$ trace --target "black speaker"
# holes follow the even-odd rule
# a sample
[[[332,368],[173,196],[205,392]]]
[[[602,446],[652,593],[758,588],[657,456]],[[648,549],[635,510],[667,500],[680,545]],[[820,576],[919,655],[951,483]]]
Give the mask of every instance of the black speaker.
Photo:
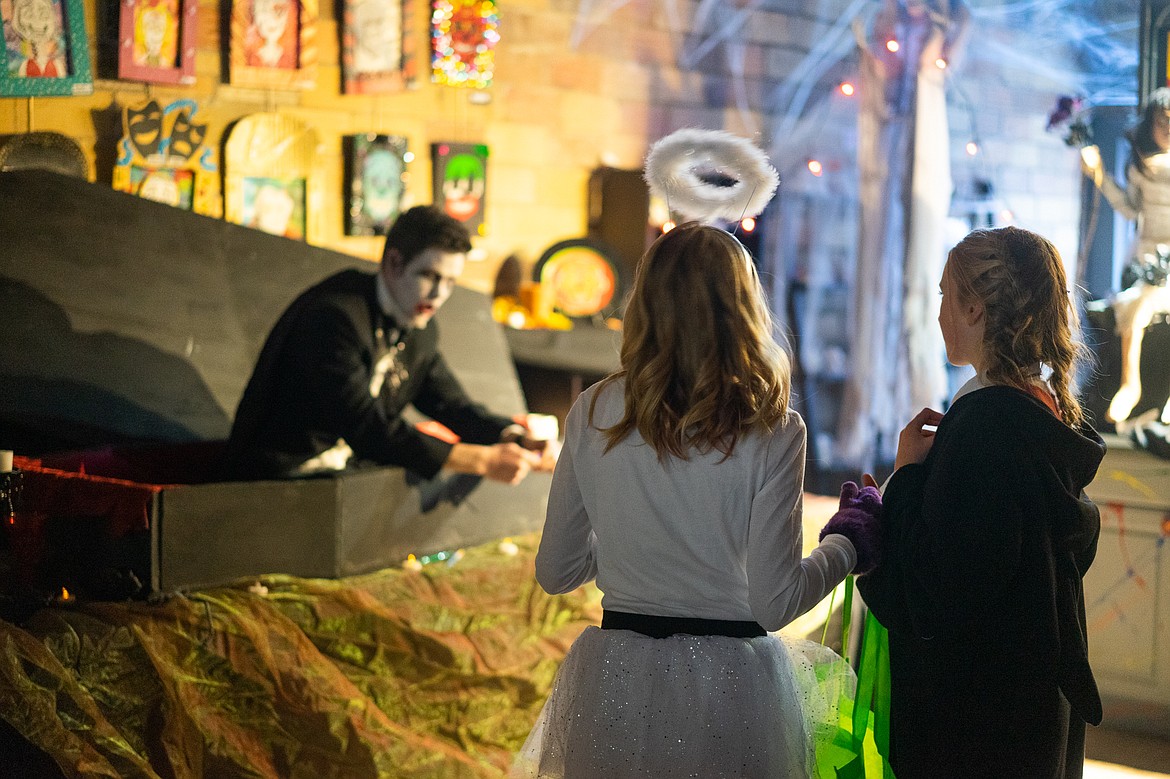
[[[588,199],[589,217],[588,221],[589,237],[599,240],[614,250],[628,270],[630,279],[639,260],[658,232],[649,223],[650,196],[648,187],[640,170],[629,170],[603,167],[594,170],[590,177]]]

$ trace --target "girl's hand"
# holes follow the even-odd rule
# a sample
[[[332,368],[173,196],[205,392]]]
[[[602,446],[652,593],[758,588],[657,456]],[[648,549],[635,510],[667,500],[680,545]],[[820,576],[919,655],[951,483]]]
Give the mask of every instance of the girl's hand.
[[[915,464],[923,462],[933,443],[936,429],[944,414],[929,408],[923,408],[909,423],[901,432],[894,466],[896,470],[907,464]]]

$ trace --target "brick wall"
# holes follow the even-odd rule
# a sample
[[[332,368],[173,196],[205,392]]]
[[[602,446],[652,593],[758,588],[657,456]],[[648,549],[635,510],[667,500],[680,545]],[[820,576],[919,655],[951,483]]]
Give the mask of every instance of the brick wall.
[[[409,169],[408,198],[416,203],[430,201],[429,143],[440,140],[481,142],[489,145],[487,235],[476,242],[482,262],[471,264],[466,280],[474,286],[489,288],[499,262],[512,251],[531,264],[551,242],[585,233],[588,176],[597,165],[638,169],[650,142],[686,124],[719,128],[759,138],[762,144],[781,149],[789,139],[773,137],[776,90],[800,75],[796,70],[847,4],[770,0],[756,5],[726,3],[703,16],[703,5],[689,0],[581,4],[573,0],[503,0],[495,84],[475,101],[472,91],[433,85],[426,78],[428,8],[416,2],[412,16],[423,76],[415,90],[375,97],[340,95],[337,24],[332,3],[322,3],[318,37],[320,60],[315,90],[295,91],[244,89],[220,82],[220,24],[217,0],[200,0],[196,85],[180,89],[100,79],[92,97],[0,98],[0,134],[54,129],[76,137],[93,160],[97,138],[91,113],[155,98],[164,105],[179,97],[195,98],[215,144],[231,121],[255,111],[280,110],[316,128],[320,156],[328,170],[321,244],[359,257],[377,258],[381,240],[343,235],[341,136],[363,131],[406,135],[416,156]],[[961,150],[968,134],[962,106],[951,103],[955,180],[974,174],[990,176],[1019,223],[1050,235],[1065,254],[1075,258],[1078,178],[1075,155],[1042,129],[1054,95],[1069,88],[1012,64],[971,57],[959,77],[977,115],[985,157],[971,161]],[[825,94],[855,66],[856,56],[849,53],[817,76],[806,111],[814,117]],[[838,178],[849,179],[854,128],[821,126],[824,136],[839,147]],[[93,34],[97,0],[85,0],[91,51],[97,51]],[[728,23],[737,31],[734,46],[722,41],[703,48]],[[1026,30],[999,31],[1010,47],[1026,39]],[[832,121],[848,120],[848,110],[831,113]]]

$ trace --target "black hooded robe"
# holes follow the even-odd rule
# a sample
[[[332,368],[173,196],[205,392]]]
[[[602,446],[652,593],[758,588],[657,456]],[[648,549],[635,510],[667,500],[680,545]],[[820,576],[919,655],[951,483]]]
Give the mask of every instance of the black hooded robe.
[[[858,579],[858,587],[870,609],[889,632],[891,679],[891,764],[898,779],[1081,777],[1085,723],[1101,722],[1101,700],[1088,662],[1083,577],[1095,555],[1101,515],[1082,490],[1094,477],[1106,447],[1092,428],[1071,429],[1028,393],[1004,386],[991,386],[962,395],[944,416],[925,462],[898,469],[884,492],[882,561],[875,571]]]

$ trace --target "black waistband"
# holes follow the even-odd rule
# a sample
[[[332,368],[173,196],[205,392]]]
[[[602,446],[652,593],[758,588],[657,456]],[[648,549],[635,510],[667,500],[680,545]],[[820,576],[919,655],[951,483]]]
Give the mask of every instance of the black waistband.
[[[700,636],[722,636],[740,638],[758,637],[767,635],[767,631],[755,621],[714,620],[708,619],[644,615],[604,610],[601,628],[631,630],[653,638],[663,638],[678,634],[684,634]]]

